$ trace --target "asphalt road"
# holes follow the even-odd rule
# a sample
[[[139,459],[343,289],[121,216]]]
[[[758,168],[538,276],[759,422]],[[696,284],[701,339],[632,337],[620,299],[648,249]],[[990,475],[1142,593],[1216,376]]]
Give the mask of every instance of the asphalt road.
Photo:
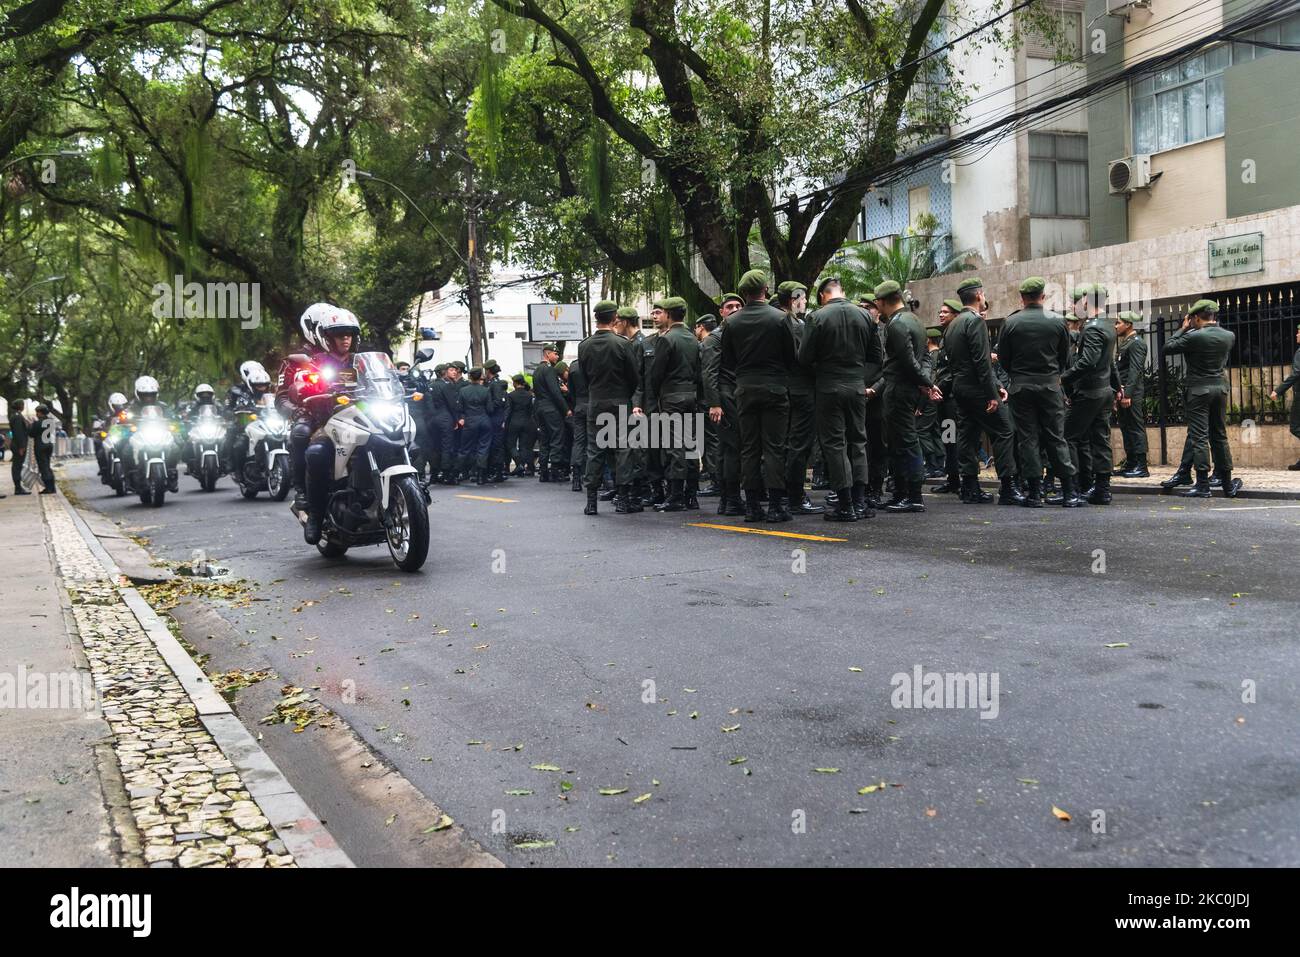
[[[510,865],[809,865],[1220,866],[1300,864],[1300,605],[1294,597],[1300,505],[1117,496],[1114,506],[1074,510],[962,506],[949,496],[930,496],[926,515],[890,516],[847,526],[807,518],[769,529],[845,539],[809,541],[691,526],[692,522],[744,524],[702,513],[582,516],[583,495],[532,480],[434,490],[435,545],[423,573],[403,576],[379,547],[328,562],[305,544],[286,504],[242,500],[228,479],[207,495],[188,477],[161,510],[114,498],[91,477],[74,482],[79,499],[149,540],[157,557],[185,561],[196,547],[260,586],[251,608],[219,608],[248,644],[214,651],[214,661],[271,666],[287,683],[322,687],[321,699],[490,851]],[[896,708],[893,675],[921,671],[997,676],[996,707]],[[555,841],[554,848],[516,850],[526,841]],[[339,698],[355,681],[356,703]]]

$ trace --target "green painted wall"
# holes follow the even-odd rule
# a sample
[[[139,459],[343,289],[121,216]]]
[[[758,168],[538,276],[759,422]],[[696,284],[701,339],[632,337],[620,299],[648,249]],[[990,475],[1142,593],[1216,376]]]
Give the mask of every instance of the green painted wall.
[[[1300,127],[1300,53],[1279,52],[1265,58],[1232,66],[1225,72],[1225,170],[1227,190],[1227,216],[1234,217],[1300,204],[1300,148],[1297,144],[1297,131]],[[1243,162],[1254,160],[1254,183],[1243,182]]]
[[[1125,197],[1109,195],[1108,162],[1128,155],[1128,99],[1126,90],[1120,89],[1091,99],[1087,109],[1089,163],[1089,246],[1098,247],[1127,242],[1127,201]],[[1105,0],[1087,0],[1084,14],[1086,54],[1089,81],[1097,79],[1104,73],[1112,74],[1121,67],[1124,46],[1123,35],[1124,19],[1105,15]],[[1094,35],[1096,30],[1105,30],[1105,53],[1093,53]]]

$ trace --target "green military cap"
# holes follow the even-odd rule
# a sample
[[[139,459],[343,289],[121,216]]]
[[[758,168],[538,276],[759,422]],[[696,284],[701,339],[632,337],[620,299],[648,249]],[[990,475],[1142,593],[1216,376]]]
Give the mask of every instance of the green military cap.
[[[926,332],[927,338],[932,339],[941,339],[943,335],[942,329],[938,327],[927,327]]]
[[[483,365],[483,369],[498,372],[500,371],[499,363],[493,359],[486,360]]]
[[[592,311],[594,315],[610,313],[616,313],[618,309],[617,304],[610,300],[601,300],[592,305]]]
[[[1082,284],[1074,288],[1072,295],[1072,301],[1076,302],[1080,299],[1088,296],[1093,293],[1094,287],[1092,284]]]
[[[1190,309],[1189,314],[1206,313],[1217,313],[1219,310],[1219,305],[1216,301],[1208,299],[1201,299],[1196,301]]]
[[[777,289],[777,293],[782,296],[792,296],[800,292],[807,292],[807,287],[796,281],[787,281],[780,283]]]
[[[971,277],[962,281],[956,288],[959,293],[967,289],[980,288],[984,287],[981,279],[977,277]]]
[[[1132,311],[1120,311],[1116,317],[1116,321],[1123,321],[1136,326],[1145,323],[1141,315]]]
[[[481,378],[485,369],[480,366],[476,366],[469,369],[468,373],[471,378]]]
[[[686,300],[682,297],[678,296],[672,296],[662,300],[657,305],[666,310],[685,310],[687,306]]]
[[[868,292],[859,296],[857,301],[859,304],[868,303],[875,304],[876,300],[875,296],[872,293]]]
[[[723,305],[727,302],[733,300],[743,305],[744,301],[740,295],[734,292],[727,292],[722,295],[719,305]]]
[[[652,302],[652,309],[665,309],[669,308],[666,303],[670,297],[663,297]]]
[[[1034,276],[1026,279],[1021,282],[1019,286],[1019,292],[1028,295],[1037,295],[1042,294],[1046,286],[1046,281],[1041,277]]]
[[[435,375],[440,375],[448,369],[448,364],[444,363],[440,363],[434,367],[434,371]]]
[[[739,283],[739,289],[741,296],[752,296],[762,291],[768,284],[768,278],[762,270],[753,269],[743,275]]]
[[[553,368],[557,373],[567,371],[569,367],[568,363],[562,360],[554,364]]]
[[[550,351],[558,352],[559,351],[555,342],[545,342],[542,346],[543,352]]]
[[[962,305],[960,301],[956,299],[945,299],[942,304],[949,307],[953,312],[957,313],[963,311],[966,307]]]
[[[639,320],[640,316],[635,307],[629,306],[624,306],[617,309],[617,317],[622,320]]]
[[[818,280],[815,286],[816,295],[819,297],[830,284],[843,282],[838,275],[827,275]]]
[[[462,361],[456,360],[449,364],[452,367],[456,367],[460,372],[465,372],[467,368],[466,364]]]
[[[902,289],[899,283],[893,280],[886,280],[875,287],[874,292],[874,298],[879,299],[887,296],[896,295],[901,295]]]

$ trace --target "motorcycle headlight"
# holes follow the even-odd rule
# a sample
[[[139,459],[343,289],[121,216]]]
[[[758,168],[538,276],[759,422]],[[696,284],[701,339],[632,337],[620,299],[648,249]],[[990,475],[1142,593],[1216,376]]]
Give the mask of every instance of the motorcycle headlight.
[[[286,427],[286,423],[284,418],[276,412],[268,412],[262,418],[263,423],[270,432],[282,432]]]
[[[374,402],[366,405],[366,415],[373,422],[388,432],[395,432],[403,430],[406,418],[406,411],[405,406],[390,402]]]
[[[219,426],[212,424],[204,424],[196,427],[191,433],[192,437],[200,441],[214,441],[221,438],[223,434],[223,430]]]
[[[166,426],[159,423],[148,423],[140,427],[138,435],[142,443],[147,446],[163,446],[171,443],[171,435]]]

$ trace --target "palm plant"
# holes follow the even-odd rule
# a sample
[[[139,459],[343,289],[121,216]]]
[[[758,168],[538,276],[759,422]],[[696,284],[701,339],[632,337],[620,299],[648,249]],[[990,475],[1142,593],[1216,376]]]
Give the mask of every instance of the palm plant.
[[[974,268],[965,261],[975,253],[974,249],[946,252],[946,236],[908,235],[893,237],[888,246],[872,241],[842,248],[828,271],[838,271],[847,295],[855,297],[868,293],[882,281],[893,280],[904,286],[913,281]]]

